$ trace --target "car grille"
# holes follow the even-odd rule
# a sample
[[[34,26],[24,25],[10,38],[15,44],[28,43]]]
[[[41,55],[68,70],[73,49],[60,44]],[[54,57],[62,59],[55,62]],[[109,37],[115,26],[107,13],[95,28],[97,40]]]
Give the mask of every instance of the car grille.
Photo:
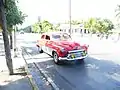
[[[69,51],[67,57],[68,59],[79,58],[77,57],[82,57],[87,55],[87,52],[83,49],[79,50],[77,50]]]

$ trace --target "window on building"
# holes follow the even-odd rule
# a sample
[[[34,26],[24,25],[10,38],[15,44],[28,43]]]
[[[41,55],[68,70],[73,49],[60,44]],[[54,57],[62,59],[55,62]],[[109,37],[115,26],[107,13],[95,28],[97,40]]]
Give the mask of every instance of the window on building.
[[[77,32],[77,29],[75,29],[75,32]]]

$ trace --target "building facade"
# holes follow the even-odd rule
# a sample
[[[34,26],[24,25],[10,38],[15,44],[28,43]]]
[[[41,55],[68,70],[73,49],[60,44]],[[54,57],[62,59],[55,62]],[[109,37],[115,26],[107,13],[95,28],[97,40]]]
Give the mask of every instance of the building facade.
[[[85,26],[83,25],[79,24],[81,25],[71,25],[71,32],[72,34],[79,33],[81,34],[86,33],[86,34],[89,33],[89,30],[83,27]],[[70,25],[68,24],[61,24],[60,27],[60,31],[68,33],[70,33]]]

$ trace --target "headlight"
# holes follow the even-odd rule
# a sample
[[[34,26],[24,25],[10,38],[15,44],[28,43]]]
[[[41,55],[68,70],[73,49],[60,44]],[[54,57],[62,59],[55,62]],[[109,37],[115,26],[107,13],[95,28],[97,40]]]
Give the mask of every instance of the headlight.
[[[62,51],[60,52],[65,52],[65,49],[63,48],[59,49]]]
[[[77,46],[77,49],[81,49],[81,46]]]
[[[76,47],[73,49],[77,50],[82,48],[79,46],[74,46]]]
[[[87,44],[82,45],[88,47],[90,46]]]
[[[80,46],[76,46],[72,49],[77,50],[81,48]]]

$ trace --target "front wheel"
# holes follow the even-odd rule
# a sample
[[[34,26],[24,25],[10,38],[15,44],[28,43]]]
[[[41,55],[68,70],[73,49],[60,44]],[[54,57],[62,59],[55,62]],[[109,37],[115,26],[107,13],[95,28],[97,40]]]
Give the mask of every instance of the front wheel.
[[[84,61],[85,58],[81,59],[78,60],[80,61]]]
[[[53,54],[53,59],[56,64],[60,64],[59,58],[57,53],[55,51]]]
[[[43,53],[43,51],[41,47],[38,47],[38,49],[39,53]]]
[[[81,59],[76,60],[79,62],[84,62],[84,60],[85,58]]]

